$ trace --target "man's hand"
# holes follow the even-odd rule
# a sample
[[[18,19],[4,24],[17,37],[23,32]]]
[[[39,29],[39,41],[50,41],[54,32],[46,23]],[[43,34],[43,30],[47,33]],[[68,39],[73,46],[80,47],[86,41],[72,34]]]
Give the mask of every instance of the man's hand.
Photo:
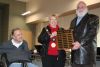
[[[76,50],[80,48],[81,46],[79,42],[77,41],[73,43],[72,42],[73,47],[72,50]]]

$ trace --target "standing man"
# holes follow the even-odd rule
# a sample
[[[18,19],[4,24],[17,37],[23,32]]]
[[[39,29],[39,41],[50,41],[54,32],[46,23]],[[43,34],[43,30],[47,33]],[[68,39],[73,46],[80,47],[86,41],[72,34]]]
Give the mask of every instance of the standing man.
[[[38,38],[38,42],[42,44],[43,48],[41,51],[42,56],[41,54],[42,58],[42,63],[43,67],[56,67],[61,66],[59,67],[64,67],[65,60],[66,56],[64,55],[66,55],[64,51],[60,51],[59,53],[58,48],[58,47],[56,39],[57,37],[57,32],[59,28],[57,20],[57,16],[55,15],[53,15],[49,17],[49,24],[45,27],[43,28],[41,33],[40,34]]]
[[[86,5],[83,1],[80,1],[77,6],[76,13],[77,16],[72,20],[70,27],[70,29],[73,29],[74,39],[74,43],[72,43],[73,45],[72,52],[72,56],[71,54],[72,58],[72,67],[95,67],[96,61],[96,50],[97,40],[96,42],[97,36],[96,38],[97,34],[97,33],[99,25],[99,17],[95,15],[91,14],[88,13],[88,9]]]

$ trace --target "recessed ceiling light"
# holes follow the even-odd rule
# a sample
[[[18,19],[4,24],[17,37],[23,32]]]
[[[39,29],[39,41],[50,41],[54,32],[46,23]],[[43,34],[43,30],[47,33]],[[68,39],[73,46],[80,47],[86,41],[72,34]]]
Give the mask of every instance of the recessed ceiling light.
[[[16,0],[19,1],[24,2],[28,2],[28,0]]]
[[[30,11],[26,11],[28,12],[25,12],[21,14],[23,16],[28,15],[32,12]]]

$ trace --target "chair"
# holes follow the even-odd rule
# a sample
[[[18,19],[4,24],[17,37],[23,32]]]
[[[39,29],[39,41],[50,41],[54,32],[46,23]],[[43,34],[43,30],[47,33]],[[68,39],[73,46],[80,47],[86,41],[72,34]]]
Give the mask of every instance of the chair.
[[[100,47],[97,47],[97,53],[96,60],[99,61],[100,61]]]
[[[30,59],[33,60],[40,59],[41,57],[39,53],[40,52],[36,52],[35,54],[34,50],[31,50],[31,54],[32,54]]]

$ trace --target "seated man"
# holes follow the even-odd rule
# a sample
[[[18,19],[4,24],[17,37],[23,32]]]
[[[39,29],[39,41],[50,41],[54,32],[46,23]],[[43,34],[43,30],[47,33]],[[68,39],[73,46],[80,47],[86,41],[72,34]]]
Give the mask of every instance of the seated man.
[[[9,64],[10,64],[9,67],[22,67],[22,62],[25,62],[26,63],[28,67],[37,67],[37,66],[31,63],[29,57],[30,59],[30,55],[31,55],[28,48],[27,42],[24,40],[23,41],[21,29],[20,28],[16,28],[12,30],[11,36],[11,40],[7,41],[9,42],[3,43],[3,45],[0,45],[0,53],[6,53]]]

